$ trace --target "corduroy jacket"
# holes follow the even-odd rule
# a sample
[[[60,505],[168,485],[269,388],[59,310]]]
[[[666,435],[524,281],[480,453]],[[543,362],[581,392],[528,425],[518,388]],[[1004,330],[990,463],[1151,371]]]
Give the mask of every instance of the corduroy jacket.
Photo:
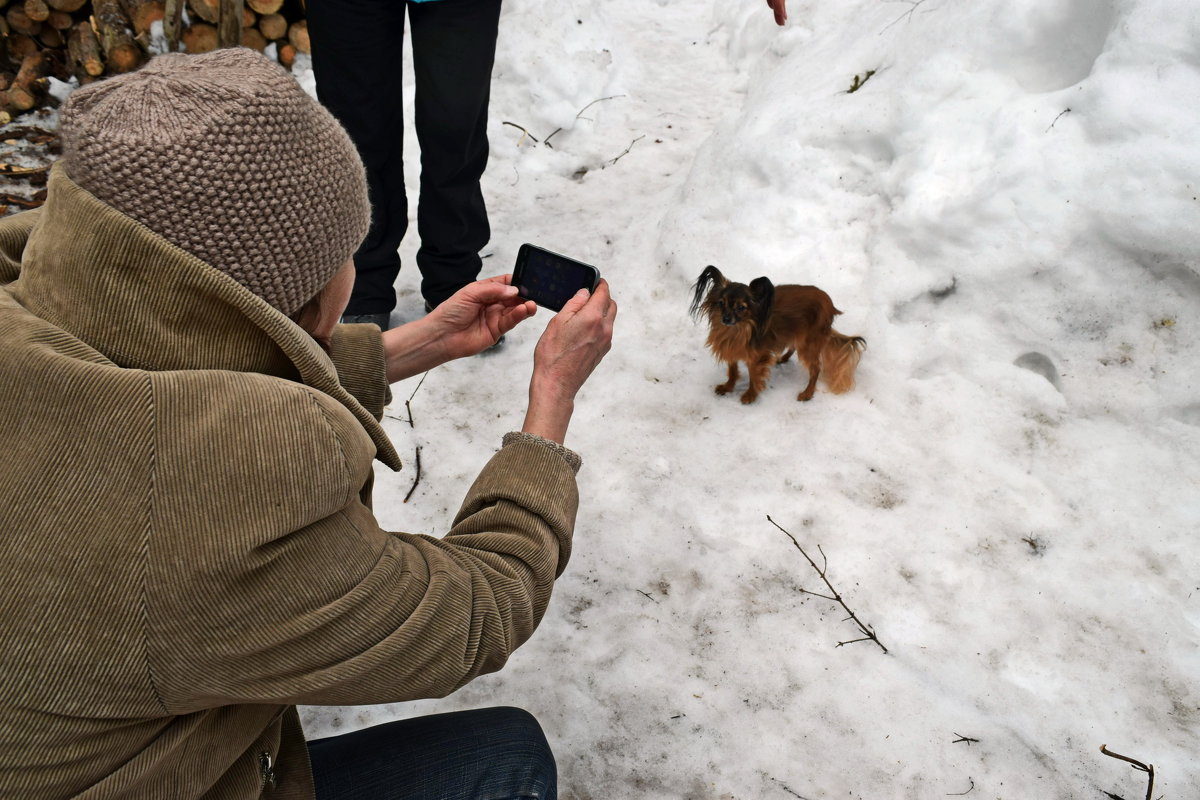
[[[397,455],[378,422],[387,394],[381,338],[371,326],[339,326],[328,355],[294,323],[238,284],[87,193],[55,166],[45,207],[0,221],[0,798],[312,798],[311,774],[295,704],[382,703],[445,695],[480,674],[498,669],[536,627],[568,557],[577,504],[574,466],[552,448],[509,436],[472,485],[448,535],[440,539],[381,530],[369,507],[373,457],[398,469]]]

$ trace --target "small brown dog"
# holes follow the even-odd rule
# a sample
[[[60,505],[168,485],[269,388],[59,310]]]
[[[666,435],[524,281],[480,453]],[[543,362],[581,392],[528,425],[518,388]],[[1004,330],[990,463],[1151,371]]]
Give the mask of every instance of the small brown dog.
[[[714,354],[728,365],[728,381],[714,388],[717,394],[723,395],[733,391],[739,375],[738,361],[746,361],[751,384],[741,397],[742,404],[752,403],[763,389],[773,366],[787,361],[794,351],[809,370],[808,384],[796,399],[806,401],[812,398],[819,374],[833,393],[844,393],[853,388],[855,370],[867,343],[861,336],[848,337],[832,329],[833,318],[840,314],[826,293],[815,286],[785,285],[775,287],[767,277],[759,277],[747,285],[728,281],[716,267],[709,265],[695,282],[690,311],[694,318],[701,311],[707,315],[710,327],[707,344]]]

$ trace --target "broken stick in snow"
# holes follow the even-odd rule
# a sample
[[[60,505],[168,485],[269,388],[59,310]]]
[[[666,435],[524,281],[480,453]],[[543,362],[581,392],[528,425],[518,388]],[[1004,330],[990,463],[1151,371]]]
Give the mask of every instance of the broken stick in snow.
[[[1148,784],[1146,796],[1146,800],[1152,800],[1154,784],[1154,769],[1153,765],[1148,765],[1132,758],[1109,751],[1105,745],[1100,745],[1100,751],[1107,756],[1130,763],[1135,769],[1148,773]]]
[[[849,615],[849,619],[853,621],[864,635],[860,638],[842,642],[838,642],[837,647],[861,641],[872,641],[878,645],[886,655],[889,651],[878,638],[873,629],[863,623],[847,605],[840,594],[836,591],[827,577],[827,559],[819,544],[818,549],[825,560],[825,566],[819,568],[792,534],[782,527],[767,514],[768,521],[786,535],[797,549],[807,560],[832,593],[832,596],[820,594],[801,589],[802,592],[839,603]]]
[[[420,459],[421,447],[417,446],[415,454],[416,475],[412,486],[406,495],[403,501],[404,503],[408,502],[416,490],[421,478],[421,461]]]

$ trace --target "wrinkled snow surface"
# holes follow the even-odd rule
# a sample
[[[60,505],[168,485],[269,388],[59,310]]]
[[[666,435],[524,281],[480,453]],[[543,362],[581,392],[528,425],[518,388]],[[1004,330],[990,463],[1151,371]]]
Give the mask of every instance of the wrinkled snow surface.
[[[1196,333],[1200,320],[1200,7],[1190,0],[789,1],[790,23],[778,30],[762,0],[505,0],[491,111],[492,158],[484,181],[494,230],[487,273],[509,272],[518,246],[528,240],[598,265],[622,306],[613,351],[581,394],[568,443],[585,457],[574,555],[538,632],[498,674],[481,678],[446,700],[374,707],[304,709],[309,736],[323,736],[418,713],[495,704],[521,705],[539,717],[558,755],[563,798],[929,798],[967,791],[982,799],[1143,797],[1145,775],[1099,753],[1099,745],[1156,765],[1156,797],[1200,797],[1200,398]],[[520,427],[533,346],[549,314],[542,310],[497,352],[433,370],[405,410],[417,379],[396,386],[387,427],[407,463],[400,474],[379,470],[375,504],[385,527],[444,532],[470,482],[506,431]],[[854,392],[795,402],[806,375],[794,360],[776,369],[766,391],[752,407],[712,393],[725,371],[703,348],[705,329],[687,316],[690,285],[707,263],[734,279],[818,284],[844,313],[836,327],[869,340]],[[829,591],[768,515],[798,538],[853,609],[890,651],[864,641],[839,605],[800,591]],[[397,319],[420,314],[415,227],[404,247]],[[423,472],[411,502],[401,502],[413,483],[418,445]]]

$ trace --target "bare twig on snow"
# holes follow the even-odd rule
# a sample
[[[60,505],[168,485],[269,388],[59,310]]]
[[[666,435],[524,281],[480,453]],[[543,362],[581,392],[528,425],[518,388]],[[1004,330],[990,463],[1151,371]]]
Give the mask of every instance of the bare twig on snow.
[[[525,136],[529,137],[533,142],[537,143],[540,141],[528,131],[525,127],[509,121],[503,121],[502,125],[510,126],[522,131],[523,135],[522,139],[517,142],[519,147]]]
[[[947,793],[947,796],[962,796],[970,793],[975,787],[975,785],[972,778],[969,777],[970,786],[966,791],[953,793]]]
[[[801,800],[808,800],[808,799],[794,790],[786,784],[774,777],[769,775],[765,776],[778,785],[781,789],[790,795]]]
[[[880,35],[895,25],[904,20],[910,20],[912,16],[919,6],[923,4],[927,0],[902,0],[912,7],[910,9],[880,31]]]
[[[403,500],[404,504],[408,502],[415,491],[421,479],[421,461],[420,456],[421,452],[421,448],[419,445],[416,449],[415,462],[416,473],[414,481],[410,489]]]
[[[1148,777],[1148,783],[1146,795],[1146,800],[1152,800],[1154,781],[1154,769],[1153,765],[1148,765],[1132,758],[1109,751],[1105,745],[1100,745],[1100,752],[1110,757],[1124,761],[1130,764],[1136,769],[1147,773]]]
[[[1071,112],[1071,109],[1068,107],[1058,114],[1052,122],[1048,127],[1045,132],[1049,132],[1054,126],[1061,117],[1066,114]]]
[[[429,373],[428,370],[418,383],[410,397],[405,401],[405,405],[408,416],[407,420],[411,428],[415,428],[411,410],[411,402],[423,384]]]
[[[606,162],[605,161],[604,169],[605,168],[614,164],[621,158],[629,153],[636,142],[646,137],[644,134],[635,138],[623,152],[614,158]]]
[[[827,577],[827,558],[819,544],[818,548],[824,560],[824,565],[819,568],[793,535],[773,520],[769,514],[767,516],[768,521],[786,535],[797,549],[810,564],[831,592],[831,596],[820,595],[810,592],[804,592],[839,603],[849,615],[848,619],[853,621],[864,635],[860,638],[842,642],[838,642],[837,647],[862,641],[874,641],[886,655],[889,651],[878,638],[873,629],[863,623],[847,605],[841,596],[833,586]]]

